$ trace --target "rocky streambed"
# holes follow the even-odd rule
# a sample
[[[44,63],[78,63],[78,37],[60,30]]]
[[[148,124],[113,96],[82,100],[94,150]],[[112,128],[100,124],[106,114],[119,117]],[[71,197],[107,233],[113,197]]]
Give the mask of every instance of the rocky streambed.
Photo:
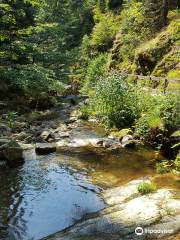
[[[55,240],[91,239],[96,240],[109,239],[149,239],[177,237],[180,225],[180,202],[178,193],[179,187],[179,178],[171,174],[159,175],[155,173],[152,163],[157,159],[163,158],[153,150],[144,148],[140,142],[135,140],[127,128],[120,136],[108,135],[102,127],[93,119],[88,122],[81,120],[77,117],[77,111],[81,102],[76,105],[74,100],[70,97],[64,101],[60,108],[52,110],[54,117],[50,118],[37,119],[31,124],[25,119],[15,123],[19,127],[12,133],[4,124],[3,128],[0,149],[2,158],[6,155],[6,161],[11,168],[17,160],[18,167],[10,169],[6,164],[0,164],[0,239],[5,240],[27,240],[31,239],[36,240],[42,239]],[[155,192],[142,196],[138,191],[138,185],[142,182],[152,181],[158,187]],[[134,233],[137,227],[142,228],[144,232],[141,236]],[[19,161],[23,155],[25,161],[24,165],[19,166]]]

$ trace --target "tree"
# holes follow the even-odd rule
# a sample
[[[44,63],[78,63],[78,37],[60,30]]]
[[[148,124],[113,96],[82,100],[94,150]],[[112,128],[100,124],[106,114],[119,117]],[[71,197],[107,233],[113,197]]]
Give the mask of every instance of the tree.
[[[4,0],[0,5],[1,10],[0,13],[0,25],[1,29],[0,36],[0,78],[2,81],[7,83],[11,91],[21,94],[29,98],[32,97],[36,99],[40,98],[41,94],[47,93],[49,89],[54,88],[55,85],[58,86],[55,74],[53,70],[44,65],[44,51],[42,42],[46,39],[42,37],[55,25],[42,24],[36,20],[39,13],[40,5],[43,1],[25,0],[22,1],[18,0],[12,0],[6,1]]]

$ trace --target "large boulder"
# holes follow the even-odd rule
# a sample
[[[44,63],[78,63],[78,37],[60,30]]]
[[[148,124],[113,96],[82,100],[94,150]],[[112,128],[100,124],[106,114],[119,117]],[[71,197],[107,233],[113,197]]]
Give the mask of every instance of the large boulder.
[[[7,139],[0,139],[0,160],[2,160],[6,161],[8,166],[11,167],[15,167],[21,165],[23,162],[24,164],[23,151],[23,150],[19,144],[13,140]]]

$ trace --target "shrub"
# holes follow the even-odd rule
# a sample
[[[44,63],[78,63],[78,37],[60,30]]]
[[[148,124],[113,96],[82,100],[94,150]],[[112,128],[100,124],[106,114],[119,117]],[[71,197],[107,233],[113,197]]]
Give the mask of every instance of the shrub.
[[[153,96],[147,93],[139,92],[138,100],[139,108],[141,113],[141,117],[136,120],[135,128],[135,132],[137,136],[141,137],[142,135],[145,140],[154,142],[158,141],[162,141],[164,137],[168,138],[172,133],[173,132],[178,129],[180,125],[179,108],[179,104],[180,98],[178,95],[174,95],[170,94],[163,96],[157,95]]]
[[[134,120],[139,116],[139,111],[137,101],[137,93],[135,89],[127,83],[126,79],[116,74],[112,73],[104,77],[99,80],[95,88],[95,93],[92,99],[92,108],[96,114],[102,116],[108,126],[122,128],[131,126],[134,122]]]
[[[165,160],[161,162],[156,164],[156,172],[161,174],[166,173],[171,171],[172,163],[171,161]]]
[[[89,63],[87,67],[86,77],[85,78],[84,84],[82,90],[82,92],[89,92],[92,87],[94,87],[98,80],[100,76],[104,75],[106,70],[107,54],[101,54],[97,57],[92,59]]]
[[[170,135],[175,131],[179,129],[180,125],[180,114],[179,116],[180,110],[179,104],[180,102],[180,95],[176,94],[168,94],[164,99],[160,107],[160,116],[164,124],[166,129],[167,129],[169,135]]]
[[[138,186],[138,192],[142,194],[142,195],[150,193],[155,191],[156,190],[156,186],[152,183],[144,182],[142,184],[141,182]]]
[[[12,112],[8,112],[6,119],[8,124],[9,128],[13,129],[15,125],[16,117],[17,119],[18,113],[13,111]]]
[[[180,172],[180,155],[177,155],[177,156],[174,162],[174,166],[176,171]]]

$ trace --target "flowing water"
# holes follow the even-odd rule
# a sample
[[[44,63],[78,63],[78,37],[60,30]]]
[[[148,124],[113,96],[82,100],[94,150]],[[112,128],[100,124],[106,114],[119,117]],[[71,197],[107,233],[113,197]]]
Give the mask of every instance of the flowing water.
[[[0,240],[37,240],[56,232],[66,228],[85,216],[85,215],[99,210],[106,206],[100,194],[102,190],[110,187],[119,186],[137,178],[149,176],[155,176],[150,160],[154,158],[155,152],[147,150],[135,151],[122,150],[119,152],[98,152],[93,150],[78,152],[68,152],[52,154],[47,156],[36,156],[33,150],[25,153],[26,157],[26,161],[24,165],[15,169],[9,169],[5,166],[0,166]],[[160,187],[170,185],[176,188],[176,181],[170,176],[165,178],[160,176],[156,176],[155,180]]]

